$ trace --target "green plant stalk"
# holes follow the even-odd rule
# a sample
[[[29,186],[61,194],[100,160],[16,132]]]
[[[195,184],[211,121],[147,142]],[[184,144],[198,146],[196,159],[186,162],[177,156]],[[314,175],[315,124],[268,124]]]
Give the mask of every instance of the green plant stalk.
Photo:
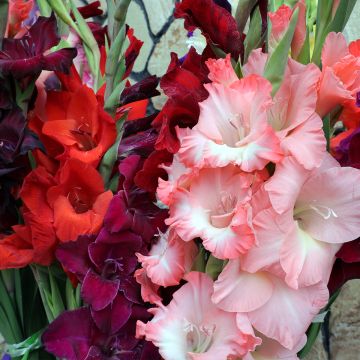
[[[132,0],[118,0],[115,8],[114,17],[113,30],[112,28],[113,34],[113,40],[117,35],[121,28],[125,25],[125,21],[129,5],[130,5],[131,1]]]
[[[256,4],[258,0],[240,0],[238,3],[235,14],[235,17],[237,24],[238,29],[241,35],[243,33],[245,26],[252,10]]]
[[[16,309],[15,299],[9,294],[9,290],[10,290],[12,293],[13,289],[7,289],[4,279],[3,274],[1,271],[0,282],[0,307],[1,311],[0,316],[1,321],[0,326],[1,331],[7,342],[11,343],[21,341],[23,336],[22,329],[20,325],[18,315]]]
[[[264,77],[268,79],[271,83],[273,87],[272,92],[272,96],[274,96],[280,87],[283,79],[283,77],[288,60],[288,56],[296,25],[298,17],[298,9],[296,9],[293,14],[291,18],[289,26],[286,32],[270,56],[265,66]]]
[[[30,265],[34,275],[34,277],[37,283],[40,295],[45,311],[48,321],[50,324],[55,318],[52,309],[48,302],[47,297],[47,293],[49,294],[50,293],[50,289],[49,284],[46,277],[44,275],[42,271],[40,271],[37,265]]]
[[[107,55],[105,70],[106,85],[105,98],[105,103],[109,99],[113,92],[114,86],[114,79],[120,55],[122,51],[126,36],[125,31],[125,25],[124,25],[117,34],[114,42],[113,42]]]

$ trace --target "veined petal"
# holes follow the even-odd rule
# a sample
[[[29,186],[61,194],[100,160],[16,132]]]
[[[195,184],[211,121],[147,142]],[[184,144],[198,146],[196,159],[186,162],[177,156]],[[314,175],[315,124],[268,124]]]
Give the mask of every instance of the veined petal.
[[[296,202],[295,210],[298,214],[302,228],[313,237],[318,240],[333,243],[342,243],[356,239],[359,235],[360,221],[360,171],[353,168],[338,167],[331,168],[311,177],[303,186]]]
[[[291,231],[286,234],[280,252],[280,259],[281,265],[286,273],[286,281],[288,285],[295,289],[302,287],[313,285],[321,281],[327,284],[335,258],[335,253],[339,250],[340,246],[329,244],[315,240],[309,234],[299,227],[298,223],[294,221]]]
[[[281,280],[275,277],[271,277],[274,288],[271,298],[262,306],[255,310],[248,313],[249,318],[253,326],[264,335],[277,341],[287,349],[292,350],[303,337],[308,327],[315,316],[326,304],[329,297],[329,293],[325,284],[321,282],[315,285],[295,290],[289,287]]]
[[[287,157],[279,164],[277,164],[274,175],[268,180],[264,187],[267,192],[268,192],[271,203],[276,212],[280,214],[284,213],[287,209],[292,209],[303,184],[309,175],[309,171],[307,171],[292,157]]]
[[[230,260],[214,284],[214,293],[212,296],[212,301],[220,308],[226,311],[233,312],[247,312],[255,310],[261,307],[270,299],[273,294],[274,287],[272,282],[262,273],[253,274],[242,271],[239,260]]]

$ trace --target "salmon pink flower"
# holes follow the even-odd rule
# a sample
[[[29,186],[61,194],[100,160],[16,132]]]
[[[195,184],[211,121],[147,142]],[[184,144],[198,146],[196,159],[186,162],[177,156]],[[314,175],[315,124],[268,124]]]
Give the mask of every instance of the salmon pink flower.
[[[277,276],[266,271],[251,273],[241,270],[240,260],[230,260],[214,284],[214,292],[211,299],[221,310],[247,315],[253,327],[266,336],[277,341],[287,349],[293,350],[304,337],[305,332],[315,316],[326,305],[329,295],[326,284],[322,282],[295,290],[291,288],[283,281],[281,271]]]
[[[243,264],[248,271],[256,271],[261,268],[275,264],[279,261],[286,274],[286,280],[289,285],[295,288],[314,284],[320,281],[327,282],[335,259],[335,254],[342,243],[356,239],[359,235],[358,231],[360,223],[360,192],[357,185],[360,179],[360,171],[352,168],[340,168],[337,162],[328,155],[324,160],[321,167],[312,171],[306,171],[292,158],[286,158],[282,163],[278,165],[274,175],[265,185],[265,189],[268,193],[270,201],[273,207],[257,213],[253,220],[254,230],[259,244],[258,248],[254,249],[250,259]],[[266,264],[256,260],[263,259]]]
[[[331,32],[326,38],[322,52],[322,63],[323,67],[322,74],[319,83],[317,109],[318,114],[322,117],[338,105],[344,105],[348,102],[355,102],[357,93],[360,89],[360,57],[350,53],[344,36],[340,33]]]
[[[269,51],[270,53],[274,50],[285,34],[288,29],[291,19],[296,9],[298,9],[298,18],[294,34],[291,45],[291,49],[292,55],[295,59],[299,55],[306,38],[306,9],[305,0],[298,0],[295,5],[293,9],[286,5],[282,5],[273,13],[269,12],[268,14],[271,24],[271,31],[269,39]]]
[[[192,180],[187,189],[183,188],[178,188],[173,195],[173,202],[170,208],[170,216],[166,221],[179,235],[184,241],[190,241],[197,237],[202,238],[204,247],[213,253],[216,258],[223,259],[235,258],[244,253],[254,245],[254,236],[251,225],[251,209],[248,203],[251,197],[251,176],[240,171],[237,167],[230,165],[224,168],[204,169],[200,170],[198,176]]]
[[[208,275],[197,272],[193,272],[187,275],[188,282],[173,294],[173,299],[168,306],[152,309],[154,316],[152,320],[145,324],[139,321],[137,327],[137,336],[144,336],[147,340],[152,342],[159,347],[159,351],[164,359],[180,360],[195,359],[204,360],[221,359],[241,357],[253,349],[261,341],[255,337],[243,332],[237,327],[236,314],[223,311],[213,304],[210,299],[213,292],[213,282]]]
[[[168,230],[165,234],[160,232],[158,236],[158,242],[152,246],[148,256],[145,256],[138,253],[136,254],[151,281],[155,284],[162,286],[169,286],[178,285],[184,274],[190,270],[197,253],[197,247],[194,242],[185,242],[176,234],[174,230]]]
[[[323,122],[316,112],[317,92],[318,82],[322,72],[313,64],[309,64],[305,66],[295,61],[290,59],[287,65],[282,85],[274,97],[273,104],[268,110],[268,122],[275,131],[280,140],[281,148],[285,155],[290,155],[295,157],[297,161],[307,169],[312,169],[320,165],[321,161],[326,150],[326,141],[322,130]],[[260,49],[255,49],[250,55],[247,64],[243,67],[244,74],[248,75],[253,74],[263,74],[268,55],[263,53]]]
[[[250,172],[263,169],[269,161],[276,163],[281,160],[282,156],[278,139],[267,121],[267,112],[272,103],[271,94],[271,85],[266,79],[256,75],[251,75],[226,86],[218,83],[206,84],[205,87],[209,93],[209,97],[200,104],[200,115],[198,123],[189,131],[185,129],[177,129],[181,145],[179,155],[182,162],[189,167],[223,167],[229,164],[235,164],[240,166],[242,170]]]

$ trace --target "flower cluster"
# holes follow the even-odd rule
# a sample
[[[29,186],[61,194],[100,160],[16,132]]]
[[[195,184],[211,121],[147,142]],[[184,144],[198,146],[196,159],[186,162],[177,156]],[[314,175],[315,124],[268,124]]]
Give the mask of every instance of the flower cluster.
[[[329,33],[322,54],[322,71],[314,64],[304,65],[290,58],[286,63],[282,82],[278,89],[265,78],[272,54],[286,32],[293,14],[300,11],[283,6],[269,16],[272,25],[270,54],[263,53],[261,49],[253,49],[242,69],[242,78],[234,71],[230,54],[224,59],[207,59],[208,80],[196,86],[208,93],[207,99],[191,98],[198,101],[199,115],[192,113],[196,123],[189,126],[176,124],[173,128],[180,147],[169,149],[174,153],[173,162],[162,166],[168,173],[167,181],[160,178],[157,193],[158,200],[169,208],[169,216],[165,221],[169,228],[152,247],[149,254],[137,254],[143,268],[135,274],[142,287],[142,298],[158,306],[150,310],[154,317],[149,323],[138,321],[137,334],[156,344],[164,359],[216,359],[235,358],[252,359],[261,356],[272,358],[294,358],[306,342],[306,331],[315,317],[328,302],[329,294],[327,286],[337,252],[343,244],[359,237],[360,217],[359,169],[343,167],[326,152],[326,141],[321,118],[338,106],[353,106],[360,83],[357,77],[347,77],[349,66],[352,74],[358,74],[359,59],[347,46],[342,34]],[[168,305],[164,304],[158,288],[182,284],[184,280],[188,281],[176,291]],[[304,40],[301,34],[303,24],[299,18],[292,44],[292,52],[298,54]],[[183,78],[173,79],[172,85],[182,90]],[[198,248],[207,261],[205,269],[199,262]],[[170,69],[165,79],[175,71],[184,72],[185,62],[180,68]],[[181,11],[187,2],[183,1],[177,11]]]
[[[68,273],[72,273],[81,284],[81,293],[83,300],[90,306],[63,314],[53,322],[43,336],[43,341],[47,350],[57,356],[71,360],[83,359],[94,355],[98,359],[159,359],[158,351],[150,342],[134,339],[136,321],[140,319],[147,321],[150,317],[140,295],[140,289],[133,276],[137,264],[136,251],[147,252],[148,244],[166,216],[166,211],[161,210],[148,200],[146,194],[133,184],[133,178],[139,167],[141,160],[137,155],[131,155],[121,163],[122,187],[111,201],[104,219],[104,224],[97,236],[81,236],[77,241],[59,245],[56,256]],[[68,322],[74,323],[74,327],[67,327]]]

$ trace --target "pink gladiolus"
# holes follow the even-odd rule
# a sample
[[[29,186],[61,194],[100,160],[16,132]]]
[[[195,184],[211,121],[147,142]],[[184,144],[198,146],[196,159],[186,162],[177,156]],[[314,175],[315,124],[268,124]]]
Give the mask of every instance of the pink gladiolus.
[[[328,291],[326,285],[321,282],[311,286],[295,290],[287,286],[282,278],[265,271],[254,273],[249,273],[242,270],[239,260],[230,260],[214,284],[214,293],[211,299],[218,307],[226,311],[247,315],[253,327],[266,336],[277,341],[287,349],[293,350],[303,338],[304,334],[314,317],[327,302],[328,298]]]
[[[155,284],[162,286],[167,286],[178,285],[186,272],[190,270],[197,253],[197,246],[192,242],[184,242],[173,230],[169,230],[164,234],[160,232],[158,238],[158,242],[152,246],[148,257],[137,253],[138,260],[142,263],[142,265],[151,281]]]
[[[323,68],[321,77],[319,83],[317,109],[317,113],[322,117],[329,113],[332,109],[338,105],[342,105],[349,101],[354,102],[356,94],[360,89],[360,57],[355,56],[350,53],[344,36],[340,33],[331,32],[326,38],[322,52],[322,62]]]
[[[137,326],[137,336],[144,336],[147,340],[152,342],[159,347],[159,351],[164,359],[179,360],[209,360],[241,357],[253,350],[262,341],[254,335],[249,334],[247,330],[251,325],[243,320],[242,327],[245,331],[241,331],[237,325],[236,314],[221,310],[210,301],[213,291],[213,281],[205,273],[193,272],[187,275],[188,283],[183,286],[173,295],[173,299],[168,306],[150,310],[154,314],[154,318],[146,324],[138,321]]]
[[[294,158],[286,158],[277,168],[274,175],[265,185],[272,207],[257,213],[253,220],[254,229],[258,243],[258,247],[253,249],[244,260],[243,266],[249,271],[255,271],[276,265],[279,261],[286,274],[286,280],[289,285],[296,288],[315,284],[321,280],[327,283],[339,244],[353,240],[357,238],[360,224],[360,192],[356,185],[360,180],[360,171],[352,168],[340,168],[336,161],[328,155],[324,158],[321,167],[308,172],[296,162]],[[266,193],[253,199],[262,200]]]
[[[198,176],[191,181],[188,188],[178,188],[173,197],[173,203],[170,209],[170,218],[166,220],[167,224],[174,228],[181,238],[187,242],[199,236],[203,241],[204,247],[213,253],[216,258],[223,259],[236,258],[252,247],[255,241],[251,225],[251,209],[248,203],[251,197],[252,176],[244,173],[234,166],[230,165],[224,168],[206,169],[200,170]]]
[[[265,79],[255,74],[234,82],[229,87],[218,83],[206,84],[205,87],[209,93],[209,97],[200,104],[200,114],[198,123],[191,130],[178,128],[178,134],[181,145],[179,152],[180,160],[187,166],[204,167],[223,167],[229,164],[239,165],[242,170],[250,172],[263,169],[269,161],[276,163],[282,159],[282,153],[279,146],[279,141],[274,132],[267,122],[267,111],[272,104],[270,83]]]

